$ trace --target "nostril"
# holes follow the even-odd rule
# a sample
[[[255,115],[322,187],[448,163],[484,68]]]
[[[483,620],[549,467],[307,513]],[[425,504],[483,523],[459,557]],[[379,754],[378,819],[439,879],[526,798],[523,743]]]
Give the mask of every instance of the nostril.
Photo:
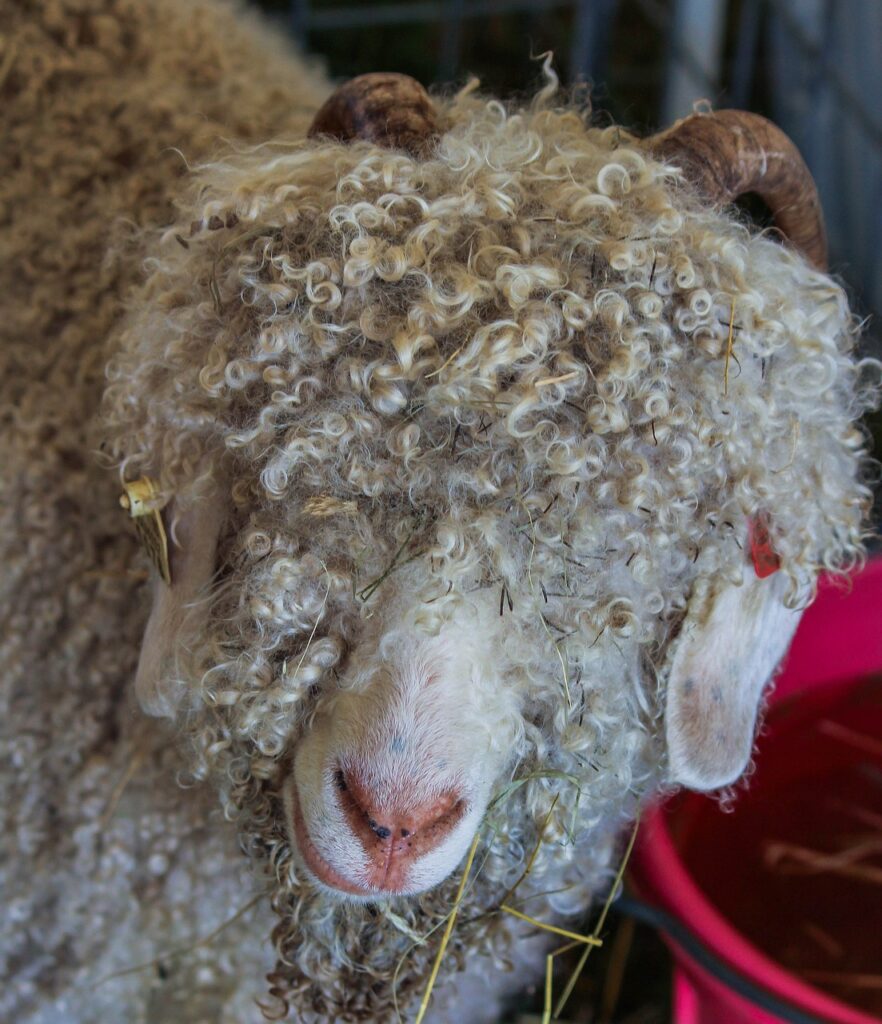
[[[339,766],[333,772],[334,784],[339,793],[338,803],[353,830],[364,840],[385,842],[391,839],[396,843],[405,843],[407,849],[416,849],[412,844],[418,840],[420,847],[434,845],[455,827],[467,812],[467,806],[457,793],[451,791],[426,800],[404,786],[394,787],[395,796],[381,802],[371,786],[365,783],[360,772],[348,767]]]
[[[379,823],[373,816],[369,808],[371,802],[366,793],[363,786],[356,780],[353,786],[350,786],[345,771],[339,767],[334,773],[334,780],[338,790],[347,795],[341,798],[341,805],[344,812],[354,825],[353,818],[367,824],[367,826],[374,835],[381,840],[389,839],[392,835],[392,829]]]
[[[336,803],[349,828],[351,836],[360,846],[359,855],[365,858],[364,883],[377,889],[394,892],[406,890],[412,865],[445,842],[466,816],[469,809],[468,804],[455,789],[428,797],[414,785],[408,785],[404,779],[389,779],[378,789],[378,783],[366,781],[370,776],[349,764],[338,764],[332,770],[331,780],[336,791]]]

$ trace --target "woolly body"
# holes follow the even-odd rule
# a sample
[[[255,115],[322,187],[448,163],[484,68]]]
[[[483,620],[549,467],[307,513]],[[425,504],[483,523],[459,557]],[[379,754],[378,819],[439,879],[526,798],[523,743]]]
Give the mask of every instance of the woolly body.
[[[296,60],[267,29],[225,6],[167,0],[47,0],[38,4],[0,0],[0,481],[0,629],[3,804],[0,937],[0,1019],[11,1021],[261,1021],[252,999],[263,992],[262,974],[272,965],[269,912],[256,905],[216,942],[143,971],[96,986],[101,977],[194,943],[250,902],[255,884],[209,793],[181,791],[175,779],[180,767],[168,730],[134,712],[130,688],[144,623],[145,563],[130,529],[120,529],[117,481],[96,459],[95,418],[103,389],[110,334],[122,313],[125,290],[141,276],[141,255],[132,245],[138,230],[169,222],[186,165],[234,139],[250,145],[283,134],[301,136],[326,92],[326,83]]]
[[[256,860],[268,863],[277,924],[274,993],[304,1020],[387,1020],[423,992],[436,945],[412,943],[448,913],[458,881],[452,877],[427,894],[370,905],[336,900],[314,884],[293,850],[284,805],[291,794],[291,764],[342,706],[369,699],[390,653],[413,643],[470,649],[467,694],[492,773],[488,832],[442,974],[468,961],[479,974],[514,955],[509,920],[495,911],[548,823],[525,891],[558,893],[530,901],[535,917],[578,913],[608,879],[617,834],[666,779],[661,719],[670,645],[693,599],[746,575],[747,521],[766,515],[783,568],[774,585],[794,603],[805,598],[817,571],[859,559],[867,489],[859,482],[863,440],[852,424],[870,399],[852,354],[855,334],[841,289],[796,256],[699,202],[672,167],[654,161],[621,129],[593,130],[576,111],[554,109],[551,89],[521,112],[465,95],[442,107],[447,130],[423,160],[365,145],[304,140],[301,122],[263,122],[287,142],[205,160],[180,194],[173,225],[147,234],[147,281],[128,297],[129,313],[111,354],[103,438],[126,479],[150,474],[179,511],[219,508],[218,575],[142,701],[178,724],[193,776],[213,779]],[[143,621],[127,571],[134,561],[108,482],[93,485],[83,424],[92,413],[105,352],[95,341],[112,330],[138,260],[124,251],[111,277],[98,271],[106,227],[128,202],[145,225],[164,221],[174,175],[147,163],[113,173],[115,201],[83,209],[82,222],[93,233],[87,263],[76,242],[48,245],[72,198],[51,218],[25,207],[14,240],[41,235],[61,264],[29,269],[28,302],[13,303],[13,339],[2,378],[17,408],[9,457],[15,502],[3,540],[14,539],[7,582],[19,600],[3,625],[18,761],[11,804],[34,830],[46,792],[60,794],[65,831],[83,836],[82,903],[39,904],[46,886],[18,876],[32,944],[62,920],[71,944],[78,915],[130,892],[130,923],[146,912],[138,890],[145,868],[119,814],[102,823],[102,800],[127,762],[134,726],[121,711]],[[221,844],[222,825],[196,835],[201,796],[187,793],[174,806],[181,871],[165,905],[189,915],[205,884],[232,893],[219,919],[243,905],[220,853],[213,879],[187,843]],[[158,991],[199,992],[198,962],[233,963],[242,988],[254,992],[262,949],[235,927],[181,961]],[[98,928],[67,962],[124,967],[139,957],[135,941]],[[118,1007],[148,1015],[149,985],[138,974],[106,984]],[[93,844],[117,832],[125,866],[112,884],[102,875]],[[199,159],[212,132],[185,120],[164,141]],[[156,955],[183,931],[151,919],[138,939]],[[236,110],[269,112],[252,70]],[[36,1002],[37,974],[6,996],[17,1013]],[[41,365],[23,339],[50,334],[70,318]],[[48,819],[42,827],[57,867],[68,839]],[[157,801],[140,770],[121,799]],[[60,994],[72,977],[58,970],[59,944],[45,967]],[[84,279],[70,301],[58,296],[56,276]],[[496,1010],[488,999],[458,1008],[456,1020]],[[151,206],[129,194],[150,167]]]

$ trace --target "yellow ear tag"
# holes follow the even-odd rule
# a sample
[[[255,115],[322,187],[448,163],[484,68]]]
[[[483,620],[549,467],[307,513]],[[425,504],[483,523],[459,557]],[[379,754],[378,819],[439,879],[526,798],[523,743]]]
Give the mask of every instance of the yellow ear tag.
[[[166,584],[171,586],[171,574],[168,549],[168,540],[162,516],[161,509],[151,504],[158,494],[155,481],[148,477],[144,477],[124,484],[124,492],[120,497],[120,505],[130,513],[138,538],[153,564]]]

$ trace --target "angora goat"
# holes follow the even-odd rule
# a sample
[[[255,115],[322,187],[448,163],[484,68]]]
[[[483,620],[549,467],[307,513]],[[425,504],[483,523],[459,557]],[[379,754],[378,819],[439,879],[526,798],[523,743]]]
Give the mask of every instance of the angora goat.
[[[4,349],[3,661],[8,739],[6,837],[19,831],[3,877],[9,904],[1,943],[11,981],[0,996],[7,1020],[242,1021],[256,1016],[271,929],[276,959],[263,1012],[305,1021],[387,1021],[412,1012],[426,991],[446,920],[458,908],[427,1019],[494,1020],[514,962],[541,964],[542,936],[501,906],[567,927],[611,883],[621,831],[660,786],[727,787],[750,760],[756,709],[822,568],[845,568],[861,558],[864,448],[854,420],[874,397],[853,354],[856,333],[841,289],[822,272],[823,239],[813,186],[791,145],[765,121],[742,114],[701,115],[650,141],[591,127],[579,110],[555,107],[553,82],[521,111],[465,92],[436,106],[408,80],[379,75],[344,88],[319,112],[310,134],[299,107],[317,108],[322,86],[222,8],[84,0],[46,3],[38,16],[4,3]],[[749,188],[763,193],[801,254],[744,227],[718,206]],[[143,643],[141,560],[116,498],[123,488],[160,565]],[[127,710],[131,677],[145,711],[171,721],[176,737]],[[251,883],[234,850],[236,834],[259,871]],[[100,425],[91,428],[106,363],[108,382]]]

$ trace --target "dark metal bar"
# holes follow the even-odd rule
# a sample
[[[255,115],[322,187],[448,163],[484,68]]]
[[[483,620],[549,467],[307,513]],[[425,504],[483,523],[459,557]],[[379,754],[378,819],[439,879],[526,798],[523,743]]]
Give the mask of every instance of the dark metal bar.
[[[762,0],[743,0],[738,26],[729,95],[729,103],[736,109],[748,108],[751,88],[754,80],[761,19],[761,8]]]
[[[459,69],[463,19],[465,11],[464,0],[447,0],[442,32],[439,61],[438,76],[441,81],[449,81],[455,77]]]
[[[310,12],[309,30],[318,30],[435,21],[443,21],[446,13],[446,4],[440,0],[416,0],[410,3],[389,3],[372,6],[348,6]],[[543,11],[571,5],[574,0],[473,0],[467,5],[463,5],[462,19],[475,18],[526,10],[533,11]]]
[[[803,120],[804,143],[804,158],[810,167],[818,167],[820,153],[826,144],[823,122],[823,109],[829,93],[829,81],[823,70],[821,61],[813,62],[806,61],[805,66],[808,72],[806,81],[807,107],[810,115]],[[835,0],[824,0],[819,31],[819,48],[825,61],[829,61],[836,45],[836,23]]]
[[[289,21],[293,35],[301,45],[305,46],[308,36],[310,21],[310,11],[309,0],[291,0],[289,16]]]
[[[823,47],[810,38],[798,21],[780,0],[766,0],[809,60],[817,62],[818,68],[827,78],[830,86],[844,102],[842,108],[844,112],[854,118],[877,148],[882,149],[882,124],[876,118],[866,104],[862,95],[848,80],[843,77],[839,69],[824,52]]]
[[[645,16],[659,31],[669,43],[671,56],[685,66],[693,76],[708,90],[709,98],[715,99],[719,87],[718,83],[712,80],[688,48],[682,46],[671,38],[670,28],[672,23],[670,12],[659,0],[637,0],[638,5]]]
[[[878,240],[882,235],[882,165],[877,164],[875,171],[875,185],[872,193],[876,199],[870,208],[875,221],[875,228],[868,233],[867,249],[869,254],[865,264],[867,268],[864,277],[864,296],[882,296],[882,246],[878,245]],[[880,322],[881,313],[871,308],[871,312],[876,325]],[[882,350],[877,343],[876,352],[882,357]],[[865,297],[865,306],[870,304]]]
[[[574,14],[573,38],[570,50],[569,68],[571,81],[599,81],[605,79],[610,37],[618,3],[618,0],[578,0]]]

